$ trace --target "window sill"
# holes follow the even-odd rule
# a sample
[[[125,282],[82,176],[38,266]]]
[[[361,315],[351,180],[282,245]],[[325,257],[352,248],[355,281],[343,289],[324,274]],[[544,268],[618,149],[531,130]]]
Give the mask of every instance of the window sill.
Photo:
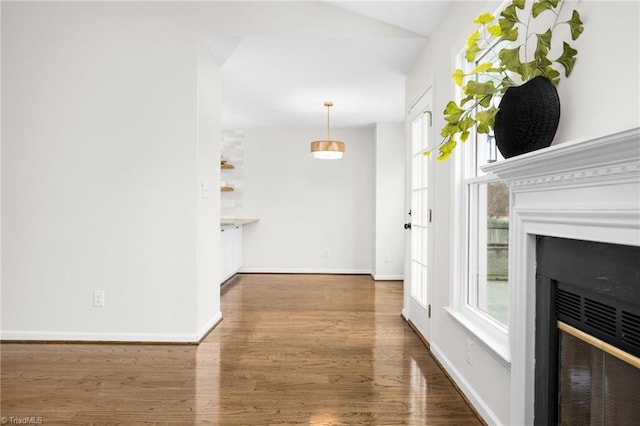
[[[478,343],[489,353],[506,368],[510,369],[511,363],[511,357],[507,335],[504,340],[498,338],[481,326],[480,326],[468,316],[459,311],[453,309],[449,307],[444,307],[445,311],[464,329],[476,337]]]

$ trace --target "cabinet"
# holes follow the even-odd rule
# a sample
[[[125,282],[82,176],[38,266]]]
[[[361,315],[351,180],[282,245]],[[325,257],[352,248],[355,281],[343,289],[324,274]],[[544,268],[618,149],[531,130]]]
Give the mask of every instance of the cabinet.
[[[238,272],[242,266],[243,260],[243,227],[238,225],[227,226],[223,225],[220,229],[221,234],[220,267],[220,283],[222,283]]]

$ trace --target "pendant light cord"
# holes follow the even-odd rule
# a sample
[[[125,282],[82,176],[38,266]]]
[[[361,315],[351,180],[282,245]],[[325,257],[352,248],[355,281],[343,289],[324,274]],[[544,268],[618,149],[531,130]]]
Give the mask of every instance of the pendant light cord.
[[[333,102],[329,101],[325,101],[323,105],[327,107],[327,140],[329,141],[331,140],[330,133],[330,107],[334,106],[333,105]]]

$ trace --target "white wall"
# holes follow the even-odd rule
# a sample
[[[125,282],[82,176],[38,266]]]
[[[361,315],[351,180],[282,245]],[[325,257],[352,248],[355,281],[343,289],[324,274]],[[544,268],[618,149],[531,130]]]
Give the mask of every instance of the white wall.
[[[198,203],[200,183],[207,181],[214,186],[215,175],[198,166],[198,155],[214,169],[217,164],[216,139],[219,132],[214,121],[198,125],[198,112],[216,112],[208,107],[219,93],[199,97],[198,62],[198,35],[175,16],[170,6],[149,9],[150,5],[91,3],[3,3],[2,24],[2,152],[2,337],[8,339],[159,340],[194,341],[201,327],[219,315],[219,301],[205,286],[218,265],[202,268],[203,256],[216,263],[217,231],[199,239],[198,215],[209,214],[215,223],[218,199]],[[93,289],[106,291],[105,308],[92,307]],[[214,297],[209,302],[196,305],[200,294]],[[199,134],[213,139],[199,143]],[[213,86],[215,74],[206,83]],[[218,285],[215,275],[210,285]]]
[[[377,123],[375,129],[375,153],[374,182],[375,186],[374,229],[373,277],[378,280],[387,279],[403,279],[404,270],[404,246],[405,232],[403,228],[405,213],[404,199],[405,171],[404,163],[405,159],[405,144],[404,123]]]
[[[311,129],[245,129],[244,149],[245,157],[244,183],[245,195],[245,216],[259,218],[261,222],[244,228],[244,271],[359,273],[371,273],[372,265],[371,257],[373,240],[373,147],[375,138],[373,129],[332,129],[332,137],[346,142],[346,156],[341,160],[316,160],[309,154],[310,142],[322,138],[326,129],[319,127]]]
[[[589,1],[576,3],[585,24],[585,32],[575,44],[579,54],[572,76],[561,81],[559,88],[562,116],[555,143],[608,133],[613,129],[631,128],[638,125],[640,119],[639,74],[639,4],[635,2],[603,2]],[[434,267],[433,314],[431,349],[452,375],[466,394],[489,423],[510,424],[510,370],[476,342],[474,346],[474,363],[470,366],[465,359],[465,339],[476,339],[450,318],[443,308],[449,305],[452,297],[453,263],[452,228],[454,183],[455,179],[455,153],[449,161],[435,165],[434,238],[438,250]],[[432,78],[434,83],[435,106],[434,125],[438,131],[444,124],[442,110],[454,94],[454,86],[450,76],[455,68],[454,55],[463,47],[467,37],[475,27],[471,22],[480,12],[496,10],[500,2],[454,2],[437,31],[431,38],[407,77],[406,99],[413,99]]]
[[[200,41],[210,36],[235,34],[374,35],[406,35],[405,31],[317,2],[259,2],[249,5],[231,2],[2,2],[2,338],[30,339],[193,340],[219,316],[219,298],[207,283],[213,276],[217,284],[219,233],[210,231],[218,223],[219,197],[201,198],[202,183],[210,182],[210,195],[216,194],[219,177],[217,162],[219,123],[205,114],[216,113],[216,94],[202,93],[201,88],[215,86],[215,68],[200,48]],[[336,259],[347,258],[350,269],[371,271],[370,217],[361,226],[358,219],[348,217],[348,244],[334,247],[335,237],[320,243],[331,252],[324,268],[347,268]],[[92,308],[93,289],[106,291],[106,307]],[[340,205],[353,206],[352,200],[333,200]],[[337,192],[333,196],[351,198],[347,193]],[[370,164],[363,172],[371,180]],[[372,194],[365,197],[370,211]],[[354,182],[364,179],[358,174]]]
[[[219,155],[221,146],[220,104],[221,96],[220,70],[208,49],[200,41],[198,53],[198,89],[198,144],[197,163],[200,192],[197,205],[197,217],[196,236],[198,245],[197,264],[197,334],[200,338],[221,318],[220,307],[220,293],[218,285],[220,264],[211,260],[220,258],[220,198],[219,185],[215,184],[220,181]]]
[[[558,87],[558,91],[561,103],[561,116],[558,131],[554,140],[554,144],[608,134],[638,126],[640,120],[640,1],[581,1],[575,7],[579,10],[585,26],[584,32],[574,44],[579,52],[575,66],[570,78],[562,80]]]

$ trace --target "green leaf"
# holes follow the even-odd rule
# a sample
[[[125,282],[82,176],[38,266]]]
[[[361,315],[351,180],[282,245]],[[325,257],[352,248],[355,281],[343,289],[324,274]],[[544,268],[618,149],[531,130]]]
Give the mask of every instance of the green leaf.
[[[501,37],[502,40],[513,41],[517,40],[518,36],[518,29],[515,25],[520,22],[517,16],[515,4],[511,4],[500,14],[501,18],[499,19],[498,23],[501,29],[502,36]]]
[[[444,113],[446,115],[457,114],[462,112],[463,110],[460,108],[458,106],[454,101],[449,101],[445,108]]]
[[[511,87],[516,85],[514,81],[509,76],[505,76],[502,80],[500,84],[498,86],[499,90],[498,90],[497,94],[502,95],[504,95],[507,90]]]
[[[442,129],[440,135],[445,138],[451,135],[453,135],[459,131],[457,124],[447,123]]]
[[[515,41],[517,40],[519,35],[518,28],[515,27],[507,31],[503,30],[502,29],[502,33],[501,40],[510,41]]]
[[[465,132],[472,128],[472,127],[476,125],[476,121],[473,117],[469,116],[466,117],[466,118],[461,121],[460,122],[458,126],[460,130],[460,131]]]
[[[466,87],[469,94],[471,95],[480,96],[491,95],[497,92],[493,81],[483,82],[482,83],[472,80],[468,82]]]
[[[457,86],[462,86],[463,82],[463,80],[465,76],[464,72],[460,69],[456,69],[452,75],[452,78],[454,82],[455,82]]]
[[[471,34],[470,34],[467,40],[467,48],[469,48],[475,44],[478,40],[480,36],[479,31],[480,30],[476,30]]]
[[[557,86],[560,80],[560,74],[557,70],[550,66],[549,67],[545,67],[543,70],[543,74],[541,74],[550,80],[554,86]]]
[[[469,131],[465,131],[461,133],[460,138],[461,142],[463,142],[463,143],[467,141],[470,134],[470,132]]]
[[[451,154],[455,148],[457,144],[457,143],[453,138],[449,138],[448,140],[439,147],[439,156],[437,157],[437,161],[441,162],[446,160]]]
[[[524,81],[528,81],[537,75],[539,75],[537,71],[538,69],[538,62],[534,60],[524,63],[522,63],[518,71]]]
[[[537,44],[535,52],[534,57],[536,61],[540,61],[541,59],[546,57],[551,47],[551,43],[552,33],[551,29],[548,29],[545,33],[541,34],[536,34],[537,40]]]
[[[576,58],[578,51],[574,49],[567,43],[563,41],[563,53],[557,60],[553,61],[559,63],[564,67],[565,71],[565,76],[569,77],[575,64]]]
[[[463,106],[468,102],[474,99],[474,95],[468,95],[460,101],[460,106]]]
[[[476,114],[476,120],[478,121],[477,130],[480,133],[489,133],[493,129],[495,117],[499,109],[495,107],[492,107],[485,110],[481,111]]]
[[[559,0],[539,0],[533,4],[532,9],[532,14],[533,18],[537,18],[539,14],[547,10],[554,9],[557,7]]]
[[[499,58],[501,62],[509,71],[518,72],[521,65],[520,57],[519,52],[519,47],[511,49],[502,49],[499,53]]]
[[[489,95],[485,96],[480,100],[479,105],[484,108],[487,108],[491,106],[493,95]]]
[[[472,23],[484,25],[494,20],[494,16],[487,12],[485,12],[477,16]]]
[[[468,62],[471,63],[475,61],[476,56],[481,50],[477,43],[474,43],[472,46],[468,47],[465,57]]]
[[[519,9],[524,9],[525,4],[525,0],[513,0],[512,3],[513,5]]]
[[[491,36],[495,37],[499,37],[502,35],[502,31],[500,26],[499,24],[495,24],[488,27],[487,28],[488,31]]]
[[[449,122],[458,122],[464,110],[459,107],[454,101],[449,101],[449,102],[446,106],[444,111],[445,117],[455,117],[455,121],[447,120]]]
[[[471,72],[471,74],[485,73],[486,72],[492,68],[493,64],[490,62],[487,62],[480,64],[474,68]]]
[[[569,21],[567,21],[570,27],[571,32],[572,40],[576,40],[584,30],[583,22],[581,21],[579,13],[575,10],[573,10],[572,17]]]
[[[511,23],[511,27],[517,23],[520,22],[517,15],[516,9],[516,5],[513,3],[503,10],[500,15],[502,18],[499,22],[502,29],[504,30],[505,28],[502,23],[502,21],[509,22]]]

